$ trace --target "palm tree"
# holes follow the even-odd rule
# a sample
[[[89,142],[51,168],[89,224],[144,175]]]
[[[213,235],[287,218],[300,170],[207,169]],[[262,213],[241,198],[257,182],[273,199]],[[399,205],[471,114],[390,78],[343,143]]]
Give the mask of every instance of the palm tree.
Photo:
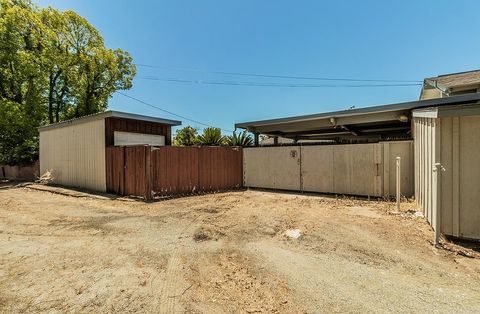
[[[244,147],[247,146],[251,146],[253,143],[252,137],[245,131],[238,133],[237,135],[235,131],[230,137],[229,135],[226,139],[226,144],[230,146],[240,146]]]
[[[196,141],[198,145],[203,146],[219,146],[223,145],[225,141],[225,137],[221,134],[221,130],[219,128],[209,127],[204,129],[202,134],[197,136],[197,137]]]

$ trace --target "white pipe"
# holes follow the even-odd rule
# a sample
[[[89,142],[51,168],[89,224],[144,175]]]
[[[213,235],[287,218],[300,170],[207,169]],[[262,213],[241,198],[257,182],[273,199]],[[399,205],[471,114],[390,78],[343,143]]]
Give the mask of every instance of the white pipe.
[[[400,210],[400,206],[401,190],[401,157],[396,157],[396,202],[397,212],[401,211]]]
[[[434,195],[434,216],[435,220],[434,235],[434,243],[436,247],[440,244],[441,228],[441,172],[446,170],[441,163],[435,163],[433,171],[434,173],[436,186],[433,187],[436,192]]]

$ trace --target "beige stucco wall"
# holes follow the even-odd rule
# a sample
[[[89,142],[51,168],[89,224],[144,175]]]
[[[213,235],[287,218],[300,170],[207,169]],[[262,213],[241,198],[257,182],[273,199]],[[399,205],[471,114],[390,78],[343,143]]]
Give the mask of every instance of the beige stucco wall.
[[[300,147],[295,146],[289,147],[269,147],[247,148],[243,150],[244,174],[244,186],[249,187],[292,190],[300,190]]]
[[[411,197],[414,196],[414,152],[413,141],[397,141],[393,142],[382,142],[383,160],[383,195],[388,196],[395,196],[396,192],[396,156],[401,158],[400,176],[401,190],[401,196]]]
[[[105,148],[105,124],[104,119],[100,119],[83,123],[70,125],[63,127],[41,130],[40,133],[40,173],[42,174],[48,171],[52,171],[54,178],[53,182],[62,185],[78,187],[99,191],[106,191]]]
[[[373,144],[338,145],[291,146],[285,147],[261,147],[244,149],[244,186],[253,187],[329,193],[371,196],[393,196],[395,192],[395,157],[400,156],[402,160],[402,195],[409,197],[413,195],[413,174],[412,141],[404,142],[389,142]]]
[[[365,195],[374,196],[382,196],[382,186],[381,182],[382,168],[381,144],[361,144],[357,145],[334,145],[306,146],[302,147],[302,169],[303,191],[324,192],[340,194]]]
[[[436,195],[436,184],[433,169],[436,162],[440,162],[444,169],[441,173],[441,187],[438,196],[441,212],[441,233],[460,237],[480,239],[480,116],[466,116],[464,117],[424,118],[415,118],[415,172],[417,176],[415,191],[417,202],[424,210],[425,215],[431,224],[435,226],[434,215]]]

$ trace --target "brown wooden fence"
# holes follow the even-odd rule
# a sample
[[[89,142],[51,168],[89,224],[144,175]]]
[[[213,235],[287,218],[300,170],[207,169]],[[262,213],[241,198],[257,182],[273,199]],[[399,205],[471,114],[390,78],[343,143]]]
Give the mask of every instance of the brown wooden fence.
[[[157,148],[153,148],[149,146],[132,146],[130,147],[107,147],[106,154],[107,191],[122,195],[130,195],[152,199],[155,195],[164,196],[233,189],[242,187],[243,177],[242,149],[238,147],[174,147],[168,146]]]

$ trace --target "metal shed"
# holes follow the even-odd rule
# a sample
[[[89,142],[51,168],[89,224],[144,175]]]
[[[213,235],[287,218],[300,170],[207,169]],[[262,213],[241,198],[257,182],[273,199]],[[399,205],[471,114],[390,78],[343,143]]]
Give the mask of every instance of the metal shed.
[[[39,128],[40,138],[40,174],[51,171],[54,183],[105,192],[106,188],[106,146],[113,146],[145,145],[162,146],[171,144],[171,127],[182,124],[178,121],[115,111],[109,111],[45,126]]]
[[[413,111],[415,147],[415,197],[418,203],[424,211],[425,216],[434,228],[436,232],[458,237],[480,239],[480,105],[462,105],[430,108]]]

